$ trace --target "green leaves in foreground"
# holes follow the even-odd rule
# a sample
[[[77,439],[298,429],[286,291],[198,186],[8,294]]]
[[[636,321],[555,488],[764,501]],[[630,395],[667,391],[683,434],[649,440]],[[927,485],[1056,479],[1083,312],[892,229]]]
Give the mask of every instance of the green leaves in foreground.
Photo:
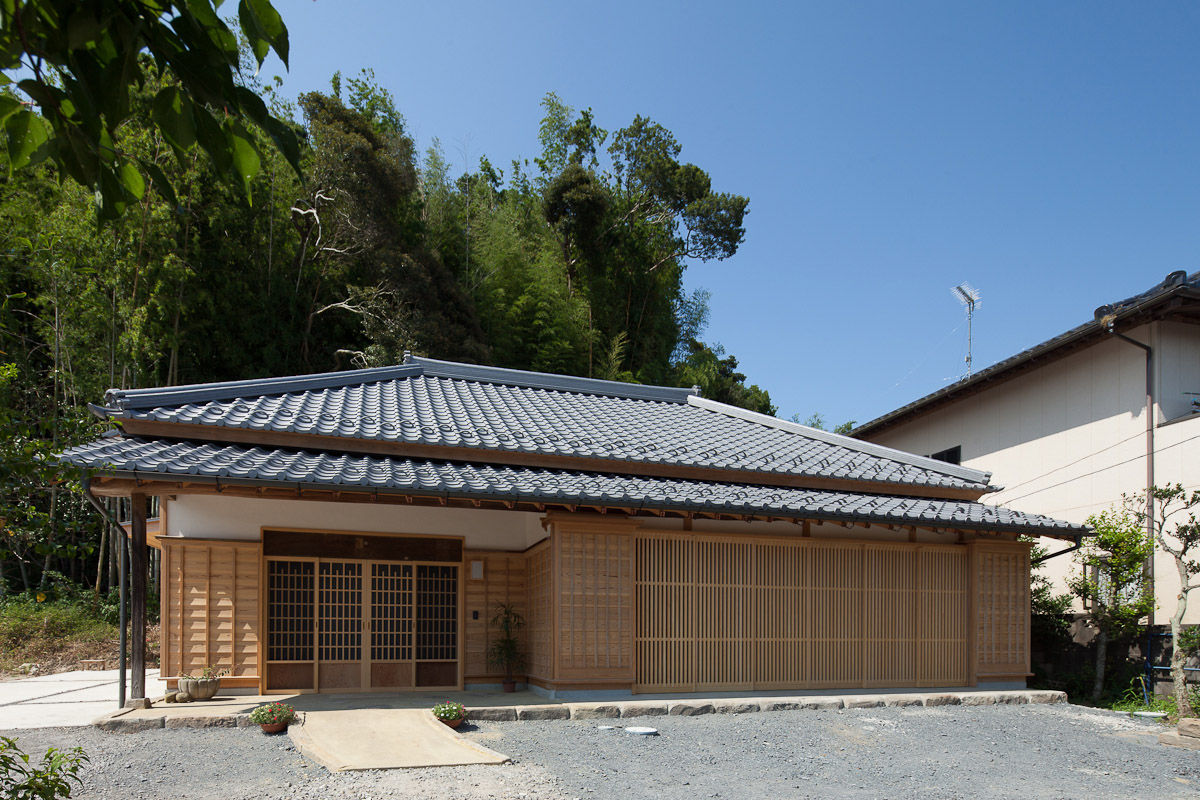
[[[250,200],[250,184],[261,168],[261,158],[246,125],[258,125],[299,173],[299,147],[294,128],[271,115],[259,96],[238,83],[239,53],[238,39],[216,12],[221,0],[0,0],[0,70],[28,74],[15,87],[29,102],[12,91],[12,76],[0,74],[0,119],[11,171],[49,159],[65,174],[100,194],[102,218],[113,219],[145,194],[148,181],[172,203],[175,195],[161,170],[114,147],[117,129],[131,116],[131,96],[143,80],[138,58],[145,54],[159,73],[169,73],[175,80],[153,99],[150,121],[180,158],[195,146],[207,153],[227,180],[241,188]],[[259,67],[272,50],[287,66],[289,47],[287,27],[269,0],[240,0],[237,20]]]

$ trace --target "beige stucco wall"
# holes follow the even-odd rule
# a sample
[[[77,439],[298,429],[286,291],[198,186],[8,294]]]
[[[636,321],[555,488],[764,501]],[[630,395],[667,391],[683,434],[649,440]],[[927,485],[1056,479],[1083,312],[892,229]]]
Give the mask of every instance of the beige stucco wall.
[[[986,502],[1078,522],[1121,501],[1122,493],[1140,493],[1146,486],[1145,427],[1145,364],[1143,350],[1112,338],[909,422],[868,438],[883,445],[925,454],[961,445],[963,465],[993,472],[993,482],[1005,490],[985,497]],[[1155,409],[1156,441],[1155,480],[1158,485],[1178,482],[1189,488],[1200,488],[1200,415],[1188,417],[1191,397],[1182,393],[1200,390],[1200,328],[1176,323],[1153,323],[1128,334],[1155,347],[1157,405]],[[1178,582],[1171,558],[1159,553],[1155,568],[1159,608],[1155,622],[1163,622],[1174,611]],[[1047,562],[1043,569],[1062,591],[1073,562],[1066,556]],[[1193,593],[1186,621],[1200,624],[1200,595]],[[1044,541],[1052,549],[1062,548],[1061,542]]]
[[[263,527],[462,536],[467,549],[524,550],[546,536],[540,514],[514,511],[382,505],[363,505],[327,502],[244,498],[204,495],[181,495],[167,505],[167,533],[171,536],[243,540],[257,540]]]

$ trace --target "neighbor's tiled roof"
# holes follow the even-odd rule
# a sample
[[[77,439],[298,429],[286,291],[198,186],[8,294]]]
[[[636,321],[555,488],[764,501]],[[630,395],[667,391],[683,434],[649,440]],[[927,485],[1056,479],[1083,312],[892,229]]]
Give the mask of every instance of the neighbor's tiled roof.
[[[661,510],[766,515],[786,518],[859,521],[1064,536],[1083,533],[1083,526],[973,502],[752,485],[537,468],[455,463],[442,461],[178,441],[110,435],[67,451],[62,459],[82,467],[100,469],[115,476],[170,477],[199,482],[221,480],[229,483],[300,488],[341,488],[446,498],[591,505]]]
[[[990,382],[1001,380],[1020,369],[1091,341],[1105,333],[1114,324],[1130,319],[1139,319],[1172,298],[1181,297],[1196,298],[1200,292],[1200,272],[1175,271],[1167,275],[1162,282],[1139,294],[1095,309],[1093,318],[1069,330],[996,363],[965,378],[857,426],[851,433],[855,437],[872,436],[901,420],[922,412],[928,407],[947,400]]]
[[[696,397],[690,390],[609,382],[412,358],[399,367],[255,381],[109,392],[105,413],[119,420],[179,423],[279,433],[312,434],[423,445],[573,457],[872,482],[895,485],[991,491],[989,474],[813,429]],[[606,469],[621,471],[619,462]]]

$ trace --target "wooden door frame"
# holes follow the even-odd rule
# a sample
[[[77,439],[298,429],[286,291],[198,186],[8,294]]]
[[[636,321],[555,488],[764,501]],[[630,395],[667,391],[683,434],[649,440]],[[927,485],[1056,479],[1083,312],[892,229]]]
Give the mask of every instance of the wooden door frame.
[[[370,584],[370,565],[378,563],[413,564],[413,686],[371,688],[367,679],[358,689],[339,690],[334,693],[357,693],[462,691],[464,686],[465,650],[465,601],[466,549],[464,536],[438,534],[402,533],[263,525],[259,527],[258,550],[260,567],[259,616],[260,643],[258,662],[260,695],[306,694],[320,693],[319,668],[319,566],[321,561],[336,562],[350,561],[363,564],[363,670],[369,677],[370,663]],[[314,562],[313,671],[313,688],[304,690],[268,689],[269,612],[268,607],[268,560]],[[457,684],[452,686],[416,687],[416,565],[437,566],[454,566],[457,570],[456,586],[457,618],[456,642]],[[292,532],[421,539],[442,539],[459,541],[462,555],[459,561],[437,561],[324,558],[317,556],[268,556],[264,550],[264,531]]]

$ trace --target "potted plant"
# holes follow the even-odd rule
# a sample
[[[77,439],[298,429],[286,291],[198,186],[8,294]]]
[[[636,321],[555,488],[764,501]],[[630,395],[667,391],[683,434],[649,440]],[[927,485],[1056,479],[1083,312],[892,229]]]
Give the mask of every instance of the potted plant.
[[[467,712],[465,706],[461,703],[449,701],[444,701],[435,705],[432,709],[433,716],[451,728],[457,728],[467,718]]]
[[[178,679],[178,691],[187,695],[190,700],[209,700],[215,696],[219,690],[221,677],[228,674],[228,670],[218,669],[210,665],[204,667],[199,675],[183,674]]]
[[[256,707],[249,715],[250,721],[255,724],[259,724],[263,732],[267,734],[275,734],[284,731],[296,718],[295,708],[285,703],[274,702]]]
[[[516,687],[515,674],[525,667],[525,656],[515,633],[524,625],[523,617],[516,611],[513,603],[499,603],[491,623],[499,629],[500,635],[489,647],[487,655],[490,663],[504,670],[503,688],[505,692],[514,692]]]

